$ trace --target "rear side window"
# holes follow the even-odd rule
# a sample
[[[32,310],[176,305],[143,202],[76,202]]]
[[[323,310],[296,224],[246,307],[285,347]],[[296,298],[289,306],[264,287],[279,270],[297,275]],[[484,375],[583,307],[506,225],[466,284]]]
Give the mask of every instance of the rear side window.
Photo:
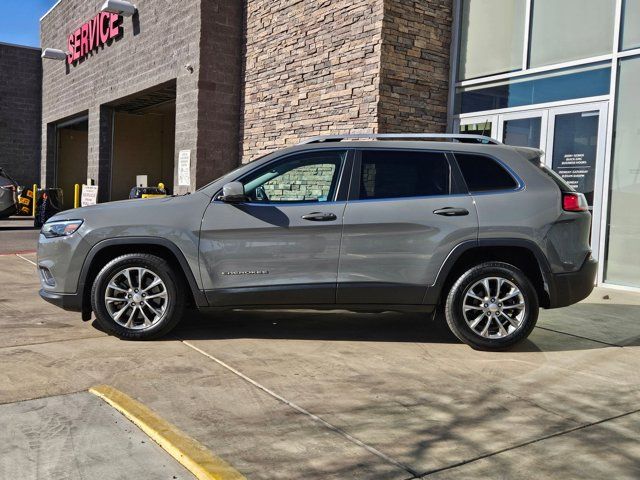
[[[481,155],[456,153],[455,156],[464,178],[470,192],[478,192],[513,189],[517,187],[517,184],[513,177],[497,162],[491,158]]]
[[[432,196],[450,194],[450,168],[444,153],[394,150],[363,150],[360,177],[360,199],[375,199],[398,198]]]

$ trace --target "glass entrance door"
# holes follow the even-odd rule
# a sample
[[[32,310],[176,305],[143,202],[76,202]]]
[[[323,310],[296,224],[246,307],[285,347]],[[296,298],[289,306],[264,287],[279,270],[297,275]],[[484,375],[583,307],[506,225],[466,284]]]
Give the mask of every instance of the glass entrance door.
[[[554,108],[549,110],[545,160],[547,165],[555,171],[571,186],[585,195],[593,218],[591,240],[594,257],[601,258],[601,241],[602,209],[604,190],[605,146],[608,106],[606,102],[596,103]]]
[[[593,218],[591,242],[594,255],[599,258],[601,245],[602,205],[604,192],[603,183],[605,163],[605,149],[608,102],[598,102],[583,104],[494,114],[460,119],[457,123],[457,132],[488,135],[508,145],[538,148],[545,152],[544,160],[547,166],[553,169],[568,183],[586,196]]]

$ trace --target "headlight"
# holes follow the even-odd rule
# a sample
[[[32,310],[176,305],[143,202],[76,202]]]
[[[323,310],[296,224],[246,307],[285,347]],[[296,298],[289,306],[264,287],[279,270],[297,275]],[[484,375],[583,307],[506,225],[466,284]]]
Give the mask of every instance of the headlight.
[[[42,234],[47,238],[64,237],[72,235],[82,224],[84,222],[81,220],[70,220],[66,221],[58,221],[44,224],[41,230],[41,234]]]

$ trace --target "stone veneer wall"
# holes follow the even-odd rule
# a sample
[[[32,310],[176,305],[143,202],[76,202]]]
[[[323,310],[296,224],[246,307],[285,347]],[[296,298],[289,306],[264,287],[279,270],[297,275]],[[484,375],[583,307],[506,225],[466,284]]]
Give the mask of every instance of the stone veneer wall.
[[[415,132],[434,133],[446,132],[449,83],[450,55],[453,0],[385,0],[385,7],[382,34],[380,101],[378,111],[379,132],[384,133]]]
[[[377,107],[379,99],[379,71],[383,7],[383,0],[356,2],[349,0],[298,0],[248,0],[246,14],[244,86],[241,129],[242,161],[248,161],[267,151],[283,147],[307,137],[326,133],[375,132],[377,128]]]
[[[249,0],[246,13],[244,87],[241,125],[242,161],[246,162],[267,151],[283,147],[309,136],[332,133],[441,132],[446,130],[453,0],[377,0],[366,2],[301,0],[294,2],[286,0]]]

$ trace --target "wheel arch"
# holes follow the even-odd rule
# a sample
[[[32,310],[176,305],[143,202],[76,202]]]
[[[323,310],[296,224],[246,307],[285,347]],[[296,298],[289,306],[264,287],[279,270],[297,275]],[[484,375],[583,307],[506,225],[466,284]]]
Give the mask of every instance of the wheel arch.
[[[535,288],[541,307],[549,309],[554,292],[550,267],[546,258],[538,245],[531,241],[522,239],[484,239],[476,241],[470,241],[457,245],[451,252],[442,266],[433,285],[427,288],[424,303],[437,305],[442,303],[444,294],[461,274],[473,266],[486,261],[499,261],[511,264],[523,271],[531,281]]]
[[[83,264],[79,280],[78,291],[81,295],[83,319],[90,314],[91,306],[90,296],[93,283],[100,270],[111,260],[121,255],[132,253],[143,253],[155,255],[167,261],[182,278],[187,288],[189,303],[197,307],[204,307],[208,306],[206,298],[198,286],[194,275],[182,251],[172,242],[166,239],[151,237],[127,237],[103,240],[92,247]]]

